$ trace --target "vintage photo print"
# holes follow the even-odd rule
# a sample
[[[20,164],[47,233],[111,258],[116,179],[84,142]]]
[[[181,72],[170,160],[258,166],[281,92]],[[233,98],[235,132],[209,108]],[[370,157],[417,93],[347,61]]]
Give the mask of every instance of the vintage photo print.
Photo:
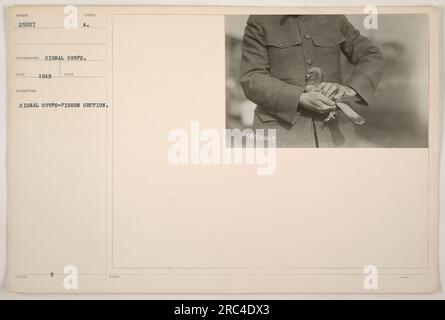
[[[429,37],[428,14],[379,14],[375,12],[370,14],[340,15],[230,15],[225,18],[226,45],[226,129],[239,129],[244,137],[254,142],[272,141],[279,148],[428,148],[428,117]]]
[[[68,6],[14,6],[7,10],[7,115],[7,203],[8,215],[7,280],[10,291],[28,293],[166,293],[185,294],[396,293],[430,293],[439,291],[439,201],[440,109],[439,9],[431,7],[379,7],[377,12],[364,13],[364,7],[280,7]]]

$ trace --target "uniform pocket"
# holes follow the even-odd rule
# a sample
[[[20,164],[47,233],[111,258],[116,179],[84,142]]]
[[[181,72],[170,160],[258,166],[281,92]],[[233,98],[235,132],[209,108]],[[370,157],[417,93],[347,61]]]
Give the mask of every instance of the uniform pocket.
[[[263,123],[278,122],[278,119],[272,116],[265,113],[255,112],[255,117],[256,117]]]
[[[332,34],[326,34],[328,35],[320,34],[314,34],[312,37],[314,46],[318,47],[329,48],[337,48],[341,43],[345,41],[345,37],[340,33],[336,33]]]
[[[285,39],[279,40],[281,39],[276,39],[266,40],[265,43],[266,47],[272,47],[280,49],[285,49],[296,45],[300,45],[301,43],[301,39],[299,38],[293,38],[289,39]]]
[[[267,49],[270,74],[274,77],[284,80],[289,79],[298,79],[301,74],[305,75],[304,66],[304,58],[302,48],[302,43],[300,37],[281,38],[278,37],[274,38],[270,38],[265,40],[265,46]]]
[[[333,31],[325,30],[325,33],[315,32],[312,36],[312,42],[314,46],[315,63],[323,68],[324,77],[325,81],[332,81],[336,82],[341,81],[341,77],[339,72],[340,68],[341,54],[341,45],[345,40],[345,38],[341,32],[337,32]]]

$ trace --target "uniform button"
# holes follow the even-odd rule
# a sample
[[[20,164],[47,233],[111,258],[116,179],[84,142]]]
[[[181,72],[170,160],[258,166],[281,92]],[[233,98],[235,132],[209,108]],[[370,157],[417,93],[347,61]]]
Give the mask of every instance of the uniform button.
[[[302,17],[301,16],[300,21],[304,22],[306,20],[304,19],[306,18]]]
[[[334,46],[332,42],[330,42],[329,45],[331,47],[333,47]]]
[[[282,47],[282,43],[279,43],[278,46],[281,47]]]
[[[306,74],[306,79],[309,79],[311,76],[311,74],[309,73]]]
[[[303,36],[307,39],[310,39],[312,37],[308,34],[306,34]]]
[[[312,65],[313,61],[310,59],[308,59],[307,62],[308,65]]]

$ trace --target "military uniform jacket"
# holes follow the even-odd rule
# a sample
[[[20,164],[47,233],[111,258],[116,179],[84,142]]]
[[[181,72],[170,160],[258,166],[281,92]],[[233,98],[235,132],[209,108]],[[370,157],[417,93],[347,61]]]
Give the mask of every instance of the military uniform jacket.
[[[342,83],[354,89],[366,105],[374,91],[383,72],[383,57],[379,49],[367,38],[361,35],[347,19],[344,15],[254,15],[249,17],[245,30],[242,45],[241,74],[240,82],[246,96],[257,105],[256,114],[256,126],[261,128],[263,123],[276,121],[277,129],[291,131],[304,109],[298,107],[300,96],[304,91],[309,69],[316,66],[322,69],[324,76],[324,81]],[[298,141],[306,141],[309,137],[302,137],[305,133],[294,129],[291,135],[287,134],[282,135],[282,146],[298,146]],[[341,53],[354,67],[351,77],[343,83],[341,68]],[[305,127],[309,126],[302,122],[298,126]]]

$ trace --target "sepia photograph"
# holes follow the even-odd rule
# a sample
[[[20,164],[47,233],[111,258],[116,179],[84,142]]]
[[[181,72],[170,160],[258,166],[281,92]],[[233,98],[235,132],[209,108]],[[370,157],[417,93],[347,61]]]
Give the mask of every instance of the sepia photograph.
[[[428,16],[423,14],[380,14],[370,15],[236,15],[226,16],[226,129],[238,129],[244,132],[254,132],[255,140],[270,140],[270,135],[276,135],[276,148],[428,148],[428,93],[429,47]]]
[[[61,5],[54,0],[54,5],[2,5],[5,15],[0,31],[4,36],[0,57],[4,67],[0,111],[4,131],[0,194],[0,300],[37,298],[74,299],[142,298],[151,299],[186,298],[161,307],[165,318],[196,316],[208,319],[222,315],[260,315],[286,319],[267,299],[384,299],[445,298],[443,224],[440,215],[441,176],[442,110],[442,8],[430,6],[344,5],[328,3],[257,6],[227,5],[191,6]],[[191,301],[195,298],[227,300],[209,305]]]

